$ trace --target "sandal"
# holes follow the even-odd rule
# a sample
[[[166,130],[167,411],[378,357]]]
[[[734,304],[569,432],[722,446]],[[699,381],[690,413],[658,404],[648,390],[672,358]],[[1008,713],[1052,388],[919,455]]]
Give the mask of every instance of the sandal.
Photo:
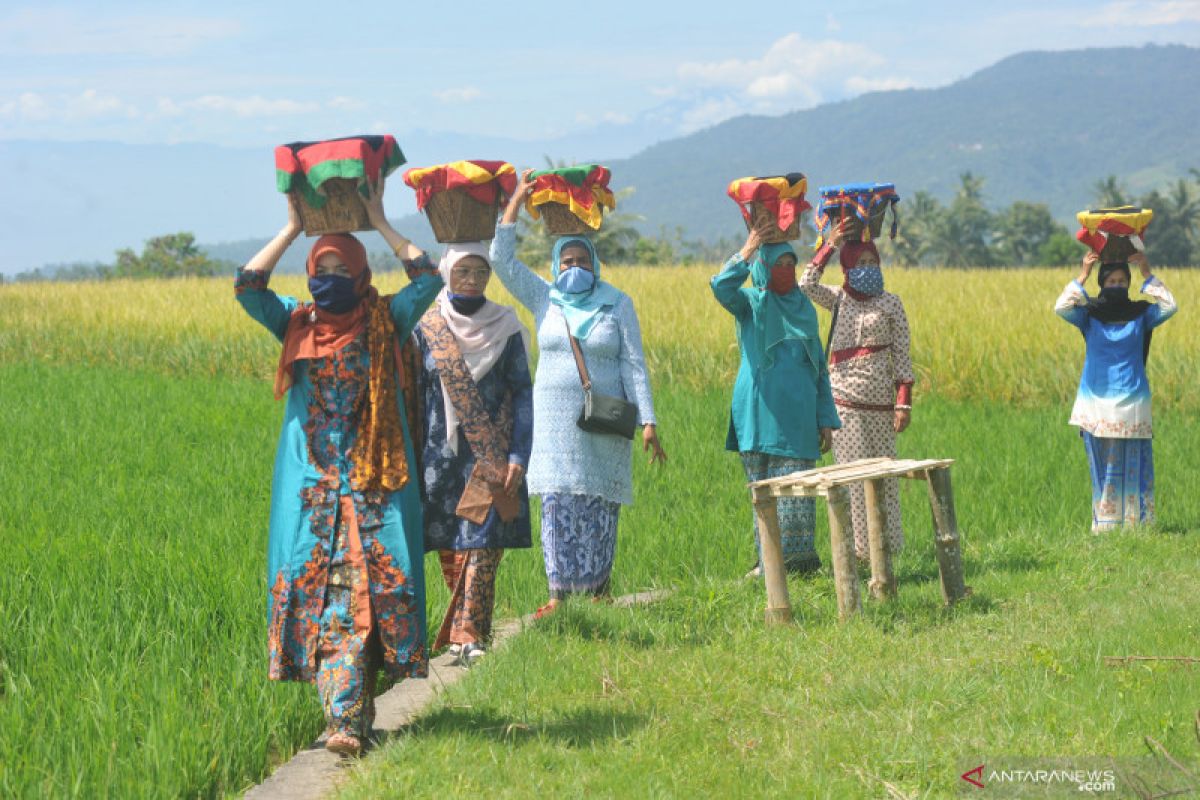
[[[535,610],[533,617],[536,621],[544,618],[555,612],[558,607],[558,602],[553,600]]]
[[[327,740],[325,746],[328,751],[344,757],[355,757],[359,756],[362,750],[362,744],[358,737],[342,732],[335,732],[330,735]]]

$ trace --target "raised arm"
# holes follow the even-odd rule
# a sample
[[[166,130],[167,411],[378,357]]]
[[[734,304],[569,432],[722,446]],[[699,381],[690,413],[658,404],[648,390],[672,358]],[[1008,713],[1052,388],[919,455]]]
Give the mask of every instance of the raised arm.
[[[1137,264],[1140,268],[1143,279],[1141,291],[1154,299],[1156,304],[1146,311],[1146,319],[1150,328],[1154,328],[1160,325],[1174,315],[1177,311],[1178,307],[1173,295],[1161,281],[1155,276],[1151,272],[1148,262],[1143,252],[1130,257],[1130,265]]]
[[[505,210],[490,249],[492,267],[510,293],[537,317],[544,314],[549,304],[550,284],[517,259],[515,252],[516,242],[516,226],[521,208],[526,198],[532,191],[533,183],[529,180],[532,170],[525,170]]]
[[[239,269],[235,281],[235,295],[238,302],[249,315],[269,330],[278,339],[282,342],[293,310],[299,302],[292,297],[281,297],[268,288],[270,276],[284,253],[291,244],[301,233],[302,227],[294,201],[289,194],[288,199],[288,221],[278,234],[259,251],[243,268]]]
[[[1086,306],[1088,299],[1084,285],[1093,267],[1099,261],[1099,257],[1094,251],[1089,251],[1083,258],[1080,273],[1076,279],[1068,283],[1058,298],[1054,307],[1055,313],[1071,324],[1082,330],[1087,319]]]
[[[762,233],[756,230],[751,230],[743,247],[728,260],[722,270],[710,280],[710,286],[717,301],[727,310],[737,318],[744,318],[752,313],[749,301],[740,290],[750,271],[750,260],[762,242]]]
[[[814,255],[800,281],[800,288],[812,302],[831,310],[836,306],[840,289],[825,286],[821,284],[823,271],[831,258],[841,245],[844,237],[844,230],[848,222],[844,221],[832,230],[828,240]]]

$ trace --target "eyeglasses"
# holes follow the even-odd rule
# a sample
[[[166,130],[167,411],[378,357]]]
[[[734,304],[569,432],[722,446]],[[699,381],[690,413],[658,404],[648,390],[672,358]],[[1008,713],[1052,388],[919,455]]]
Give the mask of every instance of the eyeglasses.
[[[456,267],[451,270],[452,276],[460,280],[472,280],[476,282],[482,282],[487,280],[490,276],[491,270],[487,267],[478,267],[474,268],[464,267]]]

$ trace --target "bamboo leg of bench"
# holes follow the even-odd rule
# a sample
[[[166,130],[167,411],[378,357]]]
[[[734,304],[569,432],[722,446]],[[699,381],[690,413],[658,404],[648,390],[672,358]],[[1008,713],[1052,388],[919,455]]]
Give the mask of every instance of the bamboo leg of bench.
[[[886,536],[889,519],[886,498],[885,479],[872,479],[863,481],[868,529],[871,576],[869,587],[871,596],[878,600],[894,599],[897,593],[897,586]]]
[[[838,607],[839,619],[845,620],[861,611],[861,605],[853,542],[853,531],[850,510],[849,492],[845,485],[829,487],[827,498],[831,544],[831,553]]]
[[[959,536],[950,473],[948,467],[928,470],[927,479],[930,499],[935,525],[935,551],[938,564],[944,601],[949,605],[963,598],[968,592],[964,579]]]
[[[777,498],[769,496],[756,497],[753,502],[758,526],[762,566],[767,596],[767,606],[764,618],[768,624],[778,624],[790,622],[792,615],[781,543],[777,509]]]

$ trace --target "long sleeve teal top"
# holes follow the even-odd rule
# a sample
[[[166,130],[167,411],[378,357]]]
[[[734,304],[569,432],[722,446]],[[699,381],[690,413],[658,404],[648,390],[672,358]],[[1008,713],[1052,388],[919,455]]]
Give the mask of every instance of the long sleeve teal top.
[[[735,317],[740,353],[740,363],[734,387],[726,449],[737,452],[757,452],[814,460],[819,459],[819,428],[841,428],[833,399],[828,372],[811,303],[798,287],[771,303],[755,302],[755,295],[768,290],[742,286],[750,274],[751,265],[736,254],[710,282],[716,300]],[[765,314],[780,313],[780,308],[791,309],[812,320],[806,338],[788,338],[768,347]]]

